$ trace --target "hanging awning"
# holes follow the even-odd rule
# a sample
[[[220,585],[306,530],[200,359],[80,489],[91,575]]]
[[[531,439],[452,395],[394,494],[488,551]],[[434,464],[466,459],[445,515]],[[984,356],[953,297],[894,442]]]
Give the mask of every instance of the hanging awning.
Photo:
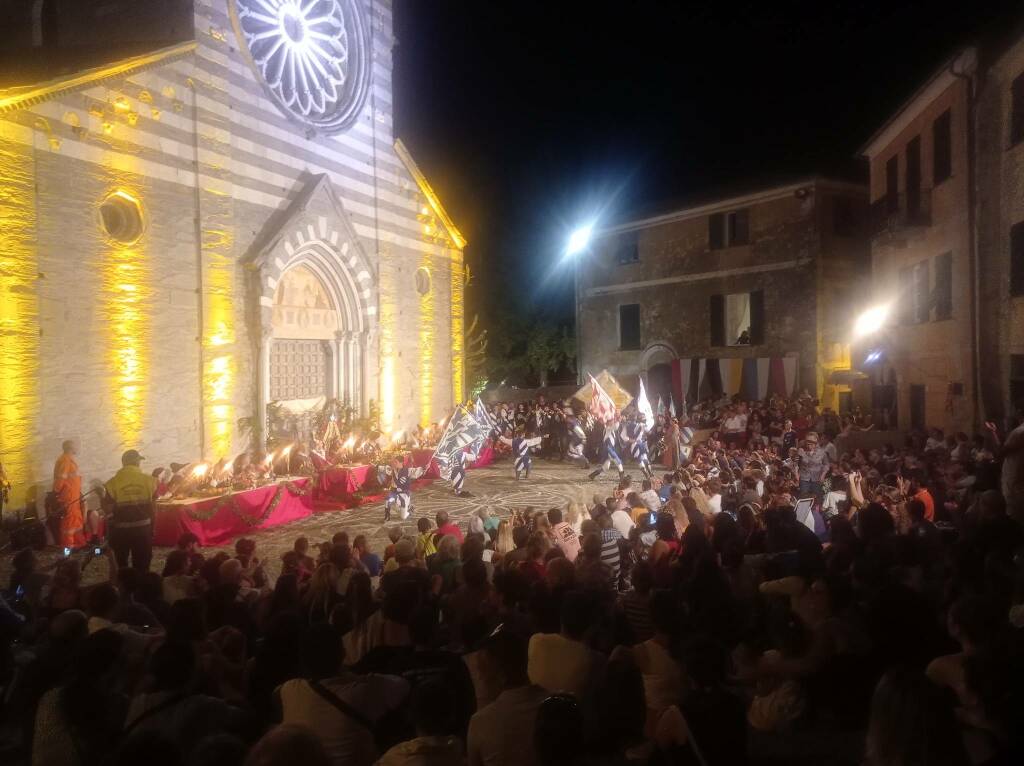
[[[870,378],[867,374],[858,370],[848,369],[843,369],[839,370],[833,370],[828,377],[828,383],[834,385],[852,385],[855,381],[866,380]]]

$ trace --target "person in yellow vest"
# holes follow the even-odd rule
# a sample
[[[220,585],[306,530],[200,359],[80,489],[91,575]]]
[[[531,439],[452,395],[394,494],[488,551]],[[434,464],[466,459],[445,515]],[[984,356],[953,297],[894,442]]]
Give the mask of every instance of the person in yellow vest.
[[[84,522],[81,498],[82,494],[82,480],[76,460],[77,446],[73,440],[65,440],[62,445],[62,453],[55,463],[53,482],[53,490],[57,495],[57,500],[63,510],[60,527],[61,535],[60,544],[65,547],[75,548],[85,546]]]
[[[122,468],[105,484],[106,496],[105,504],[110,514],[108,540],[119,568],[129,567],[129,554],[132,567],[140,572],[149,571],[152,554],[152,525],[154,510],[154,497],[157,487],[156,478],[141,471],[140,464],[144,458],[133,448],[122,454]]]

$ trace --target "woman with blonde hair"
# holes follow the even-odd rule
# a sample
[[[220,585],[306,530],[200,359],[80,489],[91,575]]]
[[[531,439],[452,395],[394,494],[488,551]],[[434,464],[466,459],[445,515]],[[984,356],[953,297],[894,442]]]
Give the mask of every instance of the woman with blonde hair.
[[[589,513],[581,503],[574,501],[568,501],[565,520],[573,529],[578,538],[582,533],[582,525],[584,521],[591,518]]]
[[[495,553],[500,556],[504,556],[513,551],[515,547],[512,531],[512,526],[507,519],[503,519],[499,522],[497,534],[494,546]]]
[[[340,575],[336,566],[331,563],[323,563],[317,567],[312,576],[302,599],[302,605],[309,624],[327,623],[334,607],[341,600],[336,591]]]

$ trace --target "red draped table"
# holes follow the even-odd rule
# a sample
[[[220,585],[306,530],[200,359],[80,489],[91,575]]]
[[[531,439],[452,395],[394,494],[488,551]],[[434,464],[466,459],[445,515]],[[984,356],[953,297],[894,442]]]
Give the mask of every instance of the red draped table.
[[[184,531],[192,532],[198,537],[201,545],[222,545],[258,529],[264,529],[307,517],[313,513],[313,492],[315,485],[310,478],[301,477],[292,479],[286,479],[261,487],[208,498],[194,498],[158,503],[154,522],[154,545],[173,546]]]
[[[314,501],[324,502],[321,510],[328,508],[335,510],[340,506],[357,506],[361,501],[356,498],[357,493],[376,486],[375,466],[370,465],[332,466],[321,469],[315,478],[300,477],[282,480],[266,486],[210,498],[192,498],[158,503],[154,526],[154,545],[173,546],[184,531],[192,532],[198,537],[201,545],[222,545],[258,529],[265,529],[309,516],[314,510]],[[426,468],[421,480],[427,482],[440,477],[438,462],[432,459],[433,450],[412,450],[412,466]],[[487,446],[467,468],[478,468],[491,464],[495,457],[493,448]]]

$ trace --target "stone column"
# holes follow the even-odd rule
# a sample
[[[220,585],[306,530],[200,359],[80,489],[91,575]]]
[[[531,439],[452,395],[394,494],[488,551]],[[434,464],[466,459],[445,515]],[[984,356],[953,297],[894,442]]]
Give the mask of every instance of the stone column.
[[[257,430],[258,436],[257,442],[259,449],[266,450],[267,408],[270,395],[270,383],[269,379],[271,346],[273,339],[273,332],[272,328],[264,326],[261,331],[257,366],[257,401],[256,410],[253,414],[254,426]]]
[[[347,380],[348,369],[347,352],[347,339],[348,331],[335,331],[335,339],[333,343],[334,368],[333,377],[335,383],[336,397],[343,402],[352,397]]]

